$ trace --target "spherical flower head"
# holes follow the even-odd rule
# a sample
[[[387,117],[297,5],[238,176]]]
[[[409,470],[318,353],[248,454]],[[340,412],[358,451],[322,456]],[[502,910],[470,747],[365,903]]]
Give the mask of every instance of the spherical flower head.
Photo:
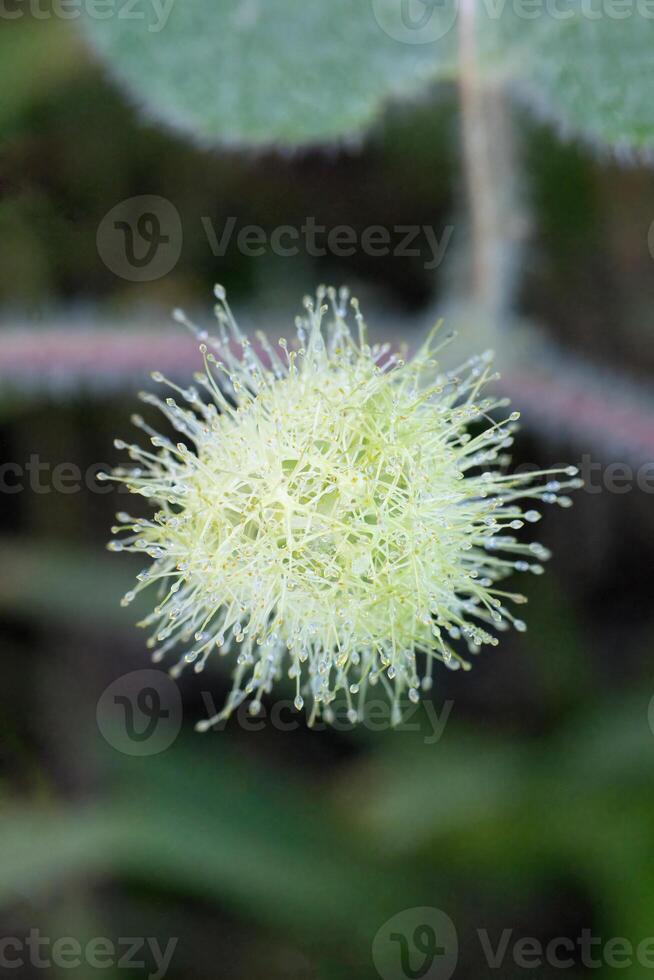
[[[157,606],[142,624],[153,629],[148,643],[157,662],[179,643],[183,653],[172,674],[192,663],[199,672],[213,651],[234,660],[233,688],[221,713],[198,726],[204,729],[228,716],[249,696],[253,713],[285,672],[294,682],[296,709],[308,708],[310,722],[321,714],[329,721],[336,697],[344,699],[351,722],[361,719],[369,687],[386,690],[397,723],[403,706],[431,687],[435,660],[453,669],[470,666],[463,655],[497,643],[496,631],[526,626],[509,608],[526,600],[498,586],[512,571],[542,573],[547,550],[538,544],[521,543],[512,532],[539,518],[532,501],[570,505],[562,490],[579,485],[574,467],[516,475],[507,474],[507,454],[519,414],[496,417],[507,401],[484,395],[484,386],[494,379],[490,352],[470,360],[455,371],[441,372],[436,361],[438,326],[412,358],[405,360],[382,345],[369,346],[363,316],[345,291],[319,289],[316,302],[305,299],[306,316],[297,319],[297,343],[280,340],[278,351],[259,333],[253,345],[237,326],[221,288],[217,287],[218,336],[210,337],[176,313],[198,335],[205,368],[186,391],[154,373],[173,393],[164,399],[146,392],[141,399],[158,407],[182,438],[176,443],[157,433],[138,416],[133,421],[150,436],[151,450],[123,444],[137,467],[116,470],[112,476],[158,506],[151,520],[118,514],[120,537],[109,548],[146,554],[154,560],[124,602],[152,583],[159,589]],[[351,331],[346,318],[353,311],[356,328]]]

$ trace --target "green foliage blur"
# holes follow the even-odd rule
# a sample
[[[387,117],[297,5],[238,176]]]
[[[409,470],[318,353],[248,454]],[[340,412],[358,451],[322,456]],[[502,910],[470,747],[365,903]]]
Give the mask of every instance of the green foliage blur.
[[[150,666],[135,611],[118,604],[138,567],[103,551],[114,513],[125,505],[123,495],[81,490],[2,492],[0,600],[3,674],[0,695],[0,941],[36,930],[49,937],[177,940],[168,980],[365,980],[378,976],[372,959],[373,938],[388,919],[404,910],[433,906],[449,914],[459,934],[458,979],[610,976],[610,964],[520,967],[510,952],[518,939],[577,938],[587,929],[605,942],[621,936],[635,947],[654,933],[654,736],[647,716],[652,695],[652,496],[640,489],[610,494],[598,475],[598,492],[580,492],[573,511],[552,510],[539,527],[539,539],[555,552],[545,577],[527,582],[529,633],[507,637],[464,676],[438,670],[430,707],[416,712],[407,730],[312,730],[288,711],[275,727],[268,703],[263,721],[232,721],[222,730],[199,736],[192,728],[205,714],[204,693],[220,703],[229,686],[223,663],[180,679],[183,713],[181,733],[165,751],[143,758],[118,751],[102,734],[95,715],[98,701],[115,678]],[[454,216],[462,194],[455,92],[450,88],[388,111],[361,146],[289,154],[202,150],[138,118],[69,23],[26,17],[0,21],[0,243],[0,364],[4,332],[70,322],[84,336],[111,323],[166,322],[169,307],[208,308],[213,281],[224,283],[238,304],[292,317],[302,294],[321,281],[348,282],[360,297],[397,319],[400,340],[408,321],[445,293],[447,270],[427,271],[419,257],[242,256],[234,247],[218,258],[209,249],[202,218],[263,226],[298,225],[310,214],[327,227],[454,223],[454,247],[465,234]],[[572,354],[651,383],[654,372],[654,265],[646,243],[654,211],[654,176],[643,164],[626,170],[517,113],[517,123],[534,223],[520,305]],[[137,391],[77,390],[62,378],[61,386],[0,394],[0,462],[90,465],[117,462],[111,439],[128,433]],[[173,271],[154,282],[129,283],[104,266],[95,247],[98,224],[118,202],[145,193],[172,200],[183,220],[185,246]],[[573,445],[563,425],[545,436],[524,432],[516,448],[517,463],[623,462],[619,447]],[[155,973],[148,957],[143,965],[49,967],[48,976],[126,980]],[[511,931],[506,959],[494,969],[484,956],[478,931],[487,930],[494,948]],[[625,980],[641,980],[650,970],[635,962],[620,971]],[[44,969],[29,963],[6,975],[39,978]]]

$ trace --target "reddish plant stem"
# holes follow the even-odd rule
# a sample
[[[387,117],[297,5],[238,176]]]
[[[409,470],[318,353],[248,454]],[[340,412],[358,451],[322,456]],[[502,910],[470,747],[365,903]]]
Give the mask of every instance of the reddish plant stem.
[[[5,332],[0,339],[0,380],[4,391],[37,393],[40,397],[55,392],[84,389],[93,393],[110,390],[121,391],[147,379],[150,371],[156,369],[179,379],[189,380],[194,371],[201,369],[201,360],[194,337],[181,331],[157,332],[143,329],[127,332],[105,329],[86,332],[62,329]],[[502,377],[500,386],[522,412],[525,426],[552,434],[558,440],[572,441],[581,448],[615,458],[646,460],[654,459],[654,398],[632,382],[606,372],[595,371],[585,362],[575,362],[568,353],[564,361],[560,356],[551,358],[552,368],[529,369],[517,368]]]

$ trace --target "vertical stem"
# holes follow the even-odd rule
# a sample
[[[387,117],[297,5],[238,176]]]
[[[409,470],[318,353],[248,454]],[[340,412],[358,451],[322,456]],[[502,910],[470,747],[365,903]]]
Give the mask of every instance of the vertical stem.
[[[517,181],[514,169],[513,141],[509,113],[501,83],[482,78],[479,66],[476,6],[478,0],[460,0],[459,25],[460,98],[462,121],[462,147],[464,171],[470,218],[470,239],[466,273],[466,291],[494,324],[500,322],[511,309],[513,288],[513,268],[516,263],[519,240],[523,237],[526,223],[517,212]]]

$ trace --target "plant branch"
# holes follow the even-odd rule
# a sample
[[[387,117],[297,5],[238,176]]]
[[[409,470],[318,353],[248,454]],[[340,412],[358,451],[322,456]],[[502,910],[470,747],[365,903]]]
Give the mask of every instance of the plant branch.
[[[629,379],[591,365],[566,351],[565,356],[543,337],[526,342],[538,356],[501,357],[499,361],[509,365],[499,385],[522,411],[526,427],[575,444],[581,449],[596,451],[606,457],[641,461],[654,459],[654,399],[651,393]],[[83,390],[95,396],[111,392],[122,392],[144,382],[153,368],[185,381],[202,366],[195,339],[181,330],[159,331],[143,328],[129,330],[106,328],[85,330],[57,328],[51,329],[5,331],[0,340],[0,382],[4,392],[51,397]],[[386,326],[384,333],[392,339],[403,336],[411,347],[419,344],[415,325],[410,321]]]
[[[459,17],[459,64],[462,156],[469,213],[469,242],[465,265],[464,295],[468,300],[472,295],[473,302],[493,324],[500,324],[510,311],[513,297],[513,271],[517,264],[520,240],[524,237],[526,221],[520,212],[517,196],[518,181],[515,164],[514,145],[510,114],[502,84],[481,74],[479,67],[476,7],[478,0],[460,0]]]

